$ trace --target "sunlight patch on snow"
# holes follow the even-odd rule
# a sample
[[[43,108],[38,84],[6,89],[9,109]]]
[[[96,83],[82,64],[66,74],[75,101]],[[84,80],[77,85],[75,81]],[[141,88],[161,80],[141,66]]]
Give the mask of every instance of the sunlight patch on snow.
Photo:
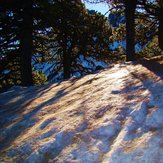
[[[117,79],[127,76],[129,74],[128,70],[123,69],[118,71],[117,67],[114,71],[115,71],[115,72],[111,74],[107,74],[106,77],[106,78],[110,78],[113,79],[114,78],[115,79],[119,78]],[[116,72],[116,70],[117,70],[117,71]]]

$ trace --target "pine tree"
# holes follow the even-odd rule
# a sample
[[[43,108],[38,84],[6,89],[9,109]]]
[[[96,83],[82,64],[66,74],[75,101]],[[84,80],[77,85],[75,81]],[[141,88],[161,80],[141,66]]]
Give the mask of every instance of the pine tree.
[[[91,14],[86,10],[84,5],[83,5],[80,0],[75,2],[70,0],[69,2],[65,1],[60,2],[60,1],[56,2],[57,8],[59,9],[58,16],[56,13],[56,22],[54,26],[53,31],[48,37],[52,40],[50,44],[53,45],[51,49],[53,55],[54,65],[53,73],[50,74],[49,78],[56,75],[57,77],[57,72],[63,71],[63,78],[68,79],[72,74],[77,73],[83,74],[88,73],[92,71],[81,64],[80,57],[82,56],[84,60],[88,61],[87,58],[90,57],[98,59],[106,57],[105,59],[110,56],[109,46],[110,40],[109,38],[111,34],[111,30],[108,23],[106,18],[104,16],[97,13]],[[93,67],[94,66],[93,62],[91,63]]]
[[[21,76],[21,84],[25,86],[28,86],[33,85],[32,74],[32,67],[31,63],[33,50],[33,0],[29,0],[27,1],[23,1],[21,11],[22,9],[22,13],[20,13],[22,16],[22,20],[20,28],[20,58]]]
[[[119,6],[120,6],[124,5],[125,9],[126,28],[126,59],[127,61],[131,61],[135,60],[135,11],[137,3],[137,0],[106,0],[85,0],[85,1],[93,3],[107,2],[108,3],[112,6],[113,6],[113,8],[118,5]]]
[[[46,1],[35,1],[31,0],[27,1],[23,0],[18,0],[8,1],[2,0],[0,3],[0,8],[1,12],[0,19],[0,29],[1,39],[0,37],[1,53],[2,51],[0,58],[1,66],[0,68],[1,76],[0,80],[2,84],[1,85],[16,84],[20,84],[26,86],[33,85],[32,74],[32,58],[37,51],[37,49],[41,47],[42,41],[47,40],[41,38],[40,33],[46,33],[46,30],[52,26],[52,22],[51,22],[53,14],[52,11],[54,6],[53,1],[48,2]]]

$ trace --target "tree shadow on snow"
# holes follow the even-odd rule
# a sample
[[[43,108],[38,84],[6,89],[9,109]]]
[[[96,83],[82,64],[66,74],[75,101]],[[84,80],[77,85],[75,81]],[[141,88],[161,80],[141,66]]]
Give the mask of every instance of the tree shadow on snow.
[[[46,86],[39,87],[23,88],[19,88],[19,90],[14,90],[4,93],[0,95],[0,131],[1,129],[0,138],[1,136],[0,143],[0,150],[8,146],[25,130],[35,125],[36,121],[34,117],[40,110],[46,106],[56,102],[58,100],[62,97],[64,96],[69,92],[65,92],[66,88],[61,89],[53,95],[55,96],[43,102],[42,101],[33,109],[27,113],[23,115],[21,114],[25,111],[28,111],[28,107],[39,98],[44,97],[45,94],[50,91],[54,90],[56,85],[48,85]],[[55,107],[54,110],[55,112]]]
[[[45,107],[49,105],[53,104],[61,98],[68,94],[72,91],[79,88],[80,86],[90,84],[97,78],[93,78],[89,79],[89,77],[86,82],[82,82],[77,85],[74,84],[80,80],[81,79],[75,79],[67,81],[62,81],[64,82],[68,82],[68,86],[62,86],[62,82],[61,82],[57,84],[49,84],[44,86],[30,87],[26,88],[20,87],[18,87],[11,89],[7,92],[0,94],[0,145],[0,149],[1,151],[7,147],[9,147],[16,138],[27,129],[35,125],[36,123],[35,115]],[[33,103],[39,98],[44,98],[49,91],[52,93],[55,91],[54,96],[53,96],[47,100],[42,101],[32,109],[29,110],[29,112],[23,115],[22,113],[27,110],[28,112],[28,107]],[[70,89],[73,85],[73,90],[68,90],[69,87]],[[55,89],[59,90],[56,93]],[[53,107],[54,113],[56,108],[54,108]],[[44,126],[41,127],[44,128]]]

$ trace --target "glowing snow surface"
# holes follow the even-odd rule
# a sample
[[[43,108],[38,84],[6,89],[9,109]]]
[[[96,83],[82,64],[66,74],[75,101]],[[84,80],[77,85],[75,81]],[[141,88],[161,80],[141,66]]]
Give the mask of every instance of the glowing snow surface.
[[[102,71],[98,73],[89,75],[79,79],[73,79],[60,83],[37,87],[24,88],[22,87],[14,87],[7,92],[0,95],[0,162],[14,162],[37,163],[49,162],[66,163],[132,163],[163,163],[163,82],[161,76],[157,75],[145,67],[139,64],[134,65],[130,64],[118,64],[113,67]]]

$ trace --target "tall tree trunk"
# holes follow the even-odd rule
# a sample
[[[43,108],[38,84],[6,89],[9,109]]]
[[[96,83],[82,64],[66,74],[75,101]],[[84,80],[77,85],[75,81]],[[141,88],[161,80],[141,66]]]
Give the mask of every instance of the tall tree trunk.
[[[63,73],[64,79],[66,79],[70,78],[71,72],[71,68],[70,55],[69,55],[66,53],[62,54],[64,55],[63,58],[63,67],[64,75]]]
[[[131,61],[135,60],[135,12],[137,1],[138,0],[125,0],[125,10],[126,26],[126,59],[127,61]]]
[[[160,49],[163,51],[163,6],[160,6],[159,18],[159,22],[158,33],[158,40]]]
[[[66,79],[70,78],[71,74],[71,53],[69,53],[69,51],[67,49],[67,40],[68,42],[67,37],[67,33],[64,31],[67,29],[63,29],[63,42],[62,46],[63,50],[63,75],[64,79]],[[66,24],[64,21],[63,23],[63,28],[67,27],[66,26]]]
[[[32,14],[33,6],[33,0],[25,0],[27,1],[23,1],[23,6],[22,17],[23,19],[21,28],[20,45],[20,50],[21,68],[21,81],[22,85],[27,86],[29,86],[33,84],[32,75],[32,70],[31,61],[32,57],[33,43],[32,32],[33,34],[33,18]]]

